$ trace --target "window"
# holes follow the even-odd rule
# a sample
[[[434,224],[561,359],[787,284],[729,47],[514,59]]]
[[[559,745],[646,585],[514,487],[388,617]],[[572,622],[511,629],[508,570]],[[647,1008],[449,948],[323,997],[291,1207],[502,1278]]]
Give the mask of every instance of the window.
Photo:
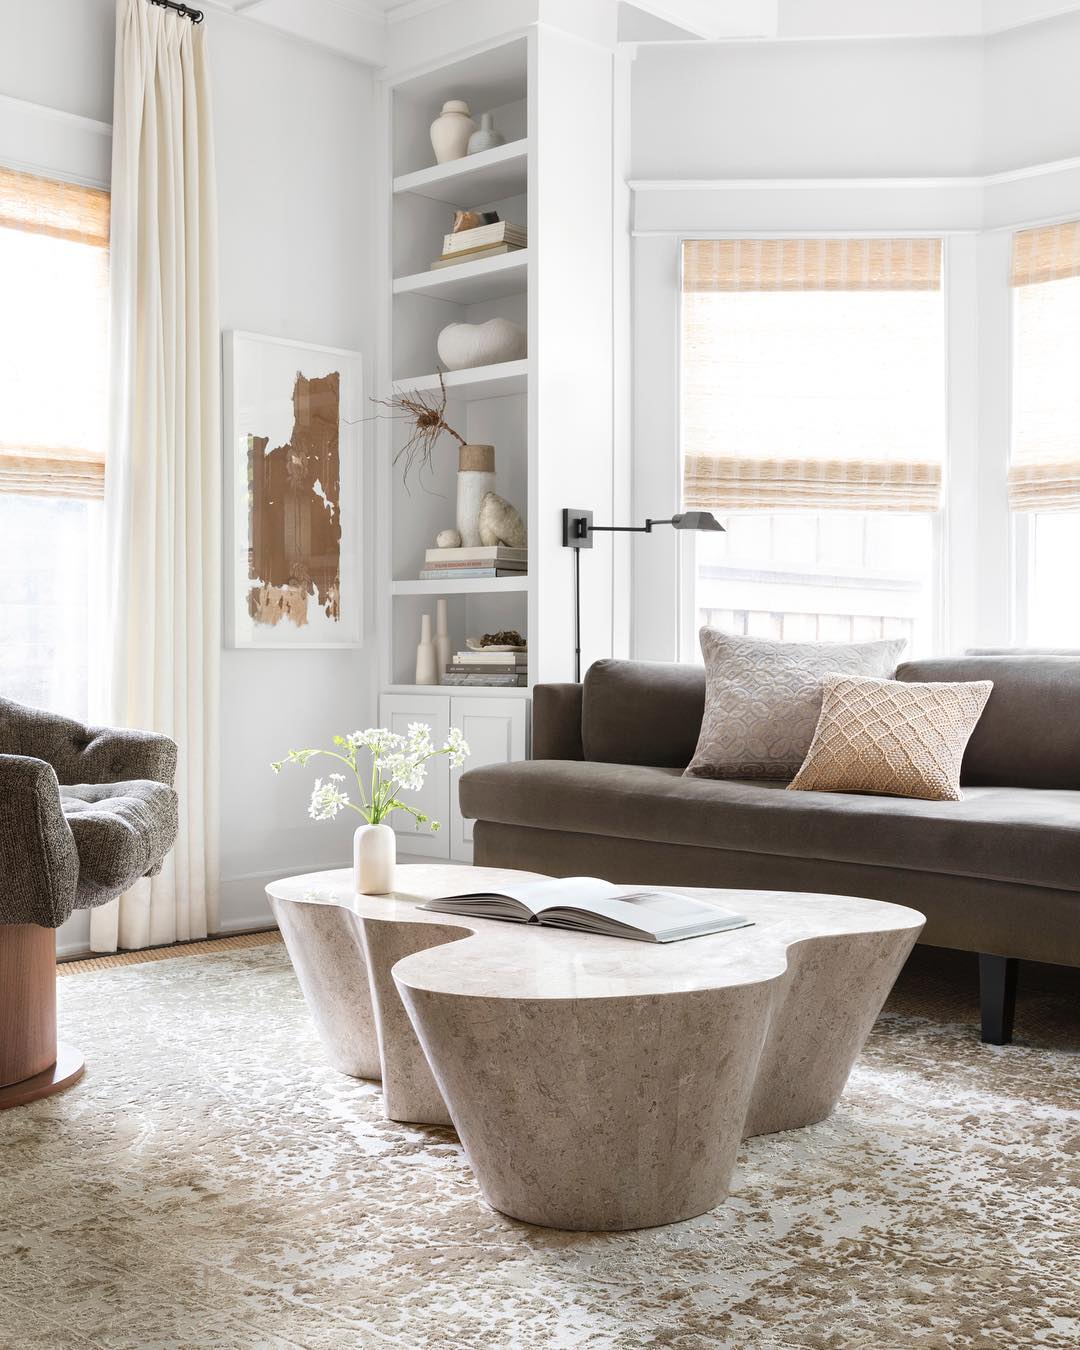
[[[697,540],[696,606],[698,623],[786,639],[847,640],[904,634],[915,651],[932,645],[937,514],[940,510],[946,439],[944,306],[941,285],[941,241],[934,239],[690,240],[683,245],[682,422],[685,504],[715,511],[728,531]]]
[[[1025,592],[1019,597],[1024,641],[1030,644],[1080,646],[1080,608],[1076,600],[1076,579],[1080,572],[1080,364],[1080,220],[1062,225],[1023,231],[1014,235],[1012,277],[1014,292],[1013,418],[1009,489],[1010,504],[1016,516]]]
[[[0,695],[77,716],[86,714],[98,518],[103,493],[107,374],[107,321],[108,195],[102,191],[49,181],[0,168],[0,290],[5,317],[0,327],[0,655]]]

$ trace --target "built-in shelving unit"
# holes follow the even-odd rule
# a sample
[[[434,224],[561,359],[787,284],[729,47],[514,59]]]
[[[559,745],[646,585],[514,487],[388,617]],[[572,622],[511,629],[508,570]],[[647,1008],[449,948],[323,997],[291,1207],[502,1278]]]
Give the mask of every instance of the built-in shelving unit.
[[[508,254],[481,259],[395,278],[393,288],[394,294],[424,296],[441,301],[469,305],[525,293],[527,284],[528,249],[521,249]]]
[[[465,209],[478,201],[494,201],[524,195],[527,187],[528,141],[524,138],[463,159],[401,175],[393,180],[393,193],[397,195],[410,193]]]
[[[449,398],[462,402],[523,395],[527,392],[528,363],[525,359],[443,373],[443,385]],[[429,374],[394,381],[395,390],[431,393],[440,390],[439,374]]]
[[[521,577],[469,578],[443,581],[421,580],[399,580],[390,584],[393,595],[447,596],[452,595],[489,595],[519,593],[528,593],[528,576]]]
[[[537,22],[489,44],[390,75],[383,85],[386,117],[384,326],[376,397],[407,390],[439,393],[437,336],[449,323],[508,318],[528,331],[528,354],[521,360],[444,374],[447,422],[468,442],[495,446],[496,490],[519,509],[529,525],[528,575],[420,581],[426,550],[456,517],[457,445],[447,436],[436,446],[430,470],[406,484],[394,460],[410,429],[397,418],[378,422],[380,475],[378,599],[382,664],[380,721],[404,730],[412,720],[429,722],[437,739],[448,725],[461,725],[474,751],[469,766],[525,756],[531,685],[573,676],[573,573],[557,529],[561,505],[610,503],[612,451],[611,314],[612,218],[612,52],[579,32]],[[452,650],[483,633],[515,628],[528,638],[528,686],[417,686],[413,681],[421,618],[435,615],[438,600],[445,600]],[[527,249],[433,269],[457,209],[491,210],[528,230]],[[443,165],[434,164],[428,128],[447,99],[465,99],[475,117],[489,111],[506,141],[499,147]],[[610,625],[610,608],[590,610],[590,596],[610,587],[609,549],[603,542],[592,552],[583,588],[585,624]],[[456,797],[456,780],[435,770],[425,786],[421,807],[444,821]],[[426,840],[421,849],[431,857],[470,857],[472,826],[459,820],[450,834]],[[402,851],[418,848],[411,834]]]

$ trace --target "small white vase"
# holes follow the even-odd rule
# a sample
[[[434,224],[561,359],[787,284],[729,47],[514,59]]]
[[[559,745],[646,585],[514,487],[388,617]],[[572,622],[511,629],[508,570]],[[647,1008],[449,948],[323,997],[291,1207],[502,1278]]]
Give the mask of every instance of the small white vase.
[[[416,656],[415,681],[416,685],[437,685],[439,681],[436,647],[432,639],[431,617],[428,613],[421,616],[421,633]]]
[[[448,100],[443,105],[441,114],[431,123],[430,136],[437,163],[444,163],[464,157],[467,153],[469,140],[477,126],[469,114],[468,103],[458,100]]]
[[[481,503],[487,493],[495,490],[494,446],[467,444],[459,448],[459,471],[457,477],[456,521],[463,547],[477,547],[481,542],[478,527],[478,521]]]
[[[436,657],[440,676],[445,673],[450,661],[452,652],[451,641],[448,630],[447,602],[445,598],[437,599],[435,639]]]
[[[493,117],[492,113],[484,113],[481,117],[481,127],[471,135],[467,147],[468,155],[476,154],[498,146],[504,144],[504,137],[494,128]]]
[[[354,835],[354,891],[363,895],[380,895],[392,893],[395,884],[396,838],[394,830],[386,824],[364,824],[357,828]]]

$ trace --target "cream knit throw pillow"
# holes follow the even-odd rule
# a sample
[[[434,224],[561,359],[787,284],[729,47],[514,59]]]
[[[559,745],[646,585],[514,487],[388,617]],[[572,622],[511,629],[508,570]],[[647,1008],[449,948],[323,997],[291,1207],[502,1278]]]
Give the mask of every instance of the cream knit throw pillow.
[[[849,676],[826,677],[821,712],[808,755],[788,790],[870,793],[934,800],[962,800],[959,779],[964,751],[993,687],[989,680],[966,683],[913,683]]]

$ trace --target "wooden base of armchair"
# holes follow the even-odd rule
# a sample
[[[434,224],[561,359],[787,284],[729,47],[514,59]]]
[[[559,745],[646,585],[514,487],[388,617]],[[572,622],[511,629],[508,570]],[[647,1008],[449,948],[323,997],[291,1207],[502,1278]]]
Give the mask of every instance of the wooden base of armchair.
[[[55,1093],[80,1078],[84,1068],[82,1057],[70,1047],[57,1045],[56,1024],[55,932],[35,925],[0,925],[0,1110]]]

